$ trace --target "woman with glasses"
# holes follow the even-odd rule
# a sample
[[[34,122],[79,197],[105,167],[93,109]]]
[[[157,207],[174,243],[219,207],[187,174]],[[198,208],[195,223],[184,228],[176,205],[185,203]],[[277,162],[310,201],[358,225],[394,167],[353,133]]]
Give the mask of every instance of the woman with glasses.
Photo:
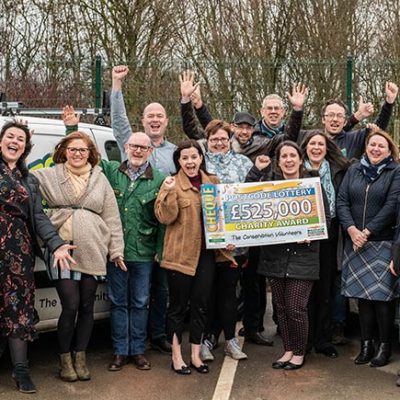
[[[247,355],[242,351],[235,334],[235,327],[237,319],[237,300],[236,289],[241,271],[241,266],[245,264],[247,259],[247,248],[235,249],[234,256],[239,267],[230,262],[217,263],[216,274],[209,319],[201,348],[201,356],[204,361],[211,361],[215,358],[211,352],[213,345],[209,339],[213,336],[217,339],[221,331],[224,331],[225,340],[224,353],[235,360],[247,359]],[[222,184],[244,182],[247,174],[254,164],[249,158],[241,154],[236,153],[231,150],[231,137],[233,133],[229,124],[221,120],[216,119],[209,122],[205,130],[205,135],[207,142],[207,149],[204,154],[206,169],[211,174],[215,174]]]
[[[126,269],[123,259],[124,247],[121,222],[114,192],[99,166],[100,156],[91,138],[83,132],[74,132],[65,137],[57,145],[52,158],[56,166],[35,171],[35,176],[39,179],[41,192],[47,204],[49,217],[63,239],[78,246],[74,253],[75,264],[69,268],[49,268],[48,272],[50,277],[54,282],[61,302],[62,310],[58,323],[58,338],[60,353],[60,376],[63,381],[90,380],[90,373],[86,364],[86,349],[90,338],[93,325],[93,309],[98,282],[105,280],[107,256],[115,263],[116,268]],[[71,351],[76,353],[73,361]],[[71,343],[75,334],[75,344]]]
[[[229,124],[221,120],[214,119],[208,124],[205,130],[205,134],[207,142],[207,149],[204,154],[207,171],[212,174],[216,174],[221,183],[235,183],[244,182],[246,176],[253,164],[249,158],[241,154],[238,154],[232,151],[230,145],[230,139],[232,135],[232,131]]]

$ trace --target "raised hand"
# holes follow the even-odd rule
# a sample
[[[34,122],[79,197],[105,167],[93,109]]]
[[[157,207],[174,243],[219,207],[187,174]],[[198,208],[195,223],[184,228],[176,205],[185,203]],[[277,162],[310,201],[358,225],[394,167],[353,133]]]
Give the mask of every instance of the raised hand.
[[[377,125],[373,123],[369,123],[366,125],[367,129],[369,129],[370,132],[368,133],[374,133],[381,130],[381,128]]]
[[[167,189],[173,189],[175,186],[176,182],[175,177],[174,177],[168,176],[170,177],[165,178],[164,183],[163,183]]]
[[[129,72],[129,70],[128,66],[124,65],[117,65],[119,66],[114,66],[112,70],[112,89],[115,90],[121,90],[122,86],[122,82],[123,80]]]
[[[180,76],[179,75],[181,96],[182,102],[188,102],[191,100],[191,96],[195,91],[199,84],[198,83],[194,84],[194,71],[189,70],[185,70]]]
[[[261,171],[266,168],[270,165],[271,161],[270,157],[265,155],[260,155],[256,157],[255,164],[256,168]]]
[[[201,95],[200,84],[197,84],[197,86],[193,93],[191,94],[190,98],[194,107],[197,109],[201,108],[203,104]]]
[[[358,108],[355,114],[353,115],[358,119],[356,120],[360,121],[369,117],[373,114],[374,110],[374,105],[370,102],[364,103],[363,98],[360,94]]]
[[[75,113],[74,107],[69,105],[66,105],[63,109],[62,119],[64,123],[65,126],[75,126],[79,124],[80,119],[79,115]]]
[[[395,83],[388,81],[385,85],[386,102],[392,105],[395,101],[397,97],[398,93],[398,87]]]
[[[291,95],[288,91],[286,94],[294,110],[298,111],[302,110],[307,96],[308,94],[308,89],[304,84],[298,83],[293,85]]]
[[[29,128],[28,123],[28,121],[26,120],[21,119],[17,119],[17,122],[21,124],[22,125],[27,126],[25,127]],[[34,129],[29,129],[29,133],[31,137],[32,137],[34,133]]]

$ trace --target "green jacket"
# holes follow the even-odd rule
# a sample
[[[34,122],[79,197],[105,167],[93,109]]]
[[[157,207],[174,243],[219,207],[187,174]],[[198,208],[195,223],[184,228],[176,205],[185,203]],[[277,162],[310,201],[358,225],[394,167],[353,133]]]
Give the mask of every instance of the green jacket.
[[[165,177],[161,172],[149,166],[144,173],[133,183],[126,172],[127,166],[127,160],[121,164],[115,161],[110,161],[102,160],[100,166],[103,170],[113,189],[118,203],[124,235],[125,248],[124,257],[126,261],[152,261],[157,253],[161,258],[162,247],[165,228],[157,220],[154,213],[154,204],[158,194],[159,189]]]
[[[159,189],[164,180],[165,176],[162,172],[149,166],[143,175],[141,176],[133,183],[126,172],[127,166],[127,161],[122,162],[102,160],[100,166],[111,185],[114,191],[118,204],[124,235],[124,243],[125,247],[124,258],[127,261],[153,261],[156,254],[161,261],[162,255],[165,226],[159,223],[154,214],[154,204],[158,194]],[[78,130],[78,126],[66,126],[66,135]]]

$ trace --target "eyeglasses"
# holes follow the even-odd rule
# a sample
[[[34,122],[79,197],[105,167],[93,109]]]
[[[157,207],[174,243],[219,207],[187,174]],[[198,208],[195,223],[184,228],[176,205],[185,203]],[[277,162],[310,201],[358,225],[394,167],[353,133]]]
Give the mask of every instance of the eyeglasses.
[[[267,106],[263,107],[264,110],[271,111],[279,111],[283,109],[283,107],[279,106]]]
[[[73,154],[80,153],[82,155],[86,155],[89,151],[89,149],[87,148],[79,148],[71,147],[67,147],[68,152],[72,153]]]
[[[341,113],[335,113],[331,112],[323,115],[327,119],[331,120],[335,118],[340,119],[342,120],[346,118],[346,115]]]
[[[218,142],[222,142],[220,143],[225,144],[229,142],[229,138],[211,138],[210,137],[209,142],[213,144],[217,144]]]
[[[142,152],[146,152],[152,147],[150,146],[145,146],[129,143],[128,142],[128,146],[130,150],[135,151],[140,150]]]

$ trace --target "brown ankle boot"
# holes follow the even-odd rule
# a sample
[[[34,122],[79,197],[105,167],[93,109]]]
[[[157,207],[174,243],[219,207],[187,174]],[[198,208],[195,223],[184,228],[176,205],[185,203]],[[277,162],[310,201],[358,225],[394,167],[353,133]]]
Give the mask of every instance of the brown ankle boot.
[[[59,372],[60,378],[64,381],[69,382],[73,382],[78,380],[78,377],[73,365],[72,360],[71,353],[63,353],[59,355],[60,357],[60,367]]]
[[[90,373],[87,367],[86,362],[86,353],[83,351],[79,352],[76,352],[75,357],[75,361],[74,365],[76,373],[80,381],[81,380],[90,380],[91,378]]]

